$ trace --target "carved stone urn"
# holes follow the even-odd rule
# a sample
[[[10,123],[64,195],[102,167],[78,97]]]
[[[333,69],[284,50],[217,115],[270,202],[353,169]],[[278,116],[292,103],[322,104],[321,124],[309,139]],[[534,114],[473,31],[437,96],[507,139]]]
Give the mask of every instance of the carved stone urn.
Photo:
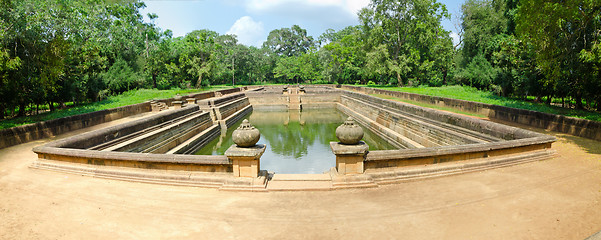
[[[244,119],[242,123],[232,134],[232,139],[237,146],[240,147],[253,147],[259,141],[260,137],[260,133],[258,129],[251,125],[247,119]]]
[[[182,96],[178,94],[177,94],[173,97],[174,101],[181,101],[182,100]]]
[[[355,122],[351,117],[348,117],[346,121],[336,129],[336,135],[340,142],[344,144],[350,145],[354,145],[359,143],[359,141],[363,138],[364,132],[362,128],[358,125]]]

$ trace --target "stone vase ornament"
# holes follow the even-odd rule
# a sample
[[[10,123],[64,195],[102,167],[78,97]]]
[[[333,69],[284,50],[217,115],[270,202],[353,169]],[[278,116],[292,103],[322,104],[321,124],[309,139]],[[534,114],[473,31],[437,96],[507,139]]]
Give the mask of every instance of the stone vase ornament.
[[[363,138],[364,132],[362,128],[358,125],[355,122],[351,117],[348,117],[346,121],[341,125],[337,127],[336,132],[336,136],[342,144],[353,145],[358,144],[361,139]]]
[[[174,101],[181,101],[182,100],[182,96],[178,94],[177,94],[173,97]]]
[[[246,119],[244,119],[242,123],[237,129],[233,131],[232,135],[232,139],[237,146],[240,147],[252,147],[256,145],[260,138],[260,131],[250,124],[250,122]]]

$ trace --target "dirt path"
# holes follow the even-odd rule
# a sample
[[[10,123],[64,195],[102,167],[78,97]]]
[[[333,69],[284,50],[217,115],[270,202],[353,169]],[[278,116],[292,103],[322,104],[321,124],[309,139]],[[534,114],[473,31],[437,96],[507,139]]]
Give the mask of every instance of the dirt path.
[[[601,229],[601,142],[576,137],[555,134],[560,140],[552,146],[560,155],[555,159],[498,169],[447,177],[389,185],[374,189],[358,189],[321,192],[275,192],[263,193],[223,192],[212,189],[167,186],[110,180],[33,169],[27,168],[36,157],[30,148],[51,140],[41,140],[0,150],[0,239],[271,239],[498,239],[583,239]],[[91,129],[83,129],[70,135]]]

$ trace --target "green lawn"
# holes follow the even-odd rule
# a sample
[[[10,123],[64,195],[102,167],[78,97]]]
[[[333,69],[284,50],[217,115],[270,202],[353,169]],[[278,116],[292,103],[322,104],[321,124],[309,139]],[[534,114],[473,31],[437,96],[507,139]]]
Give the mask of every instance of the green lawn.
[[[155,90],[157,89],[142,89],[129,91],[117,96],[112,96],[105,100],[69,108],[44,113],[37,115],[15,118],[0,121],[0,129],[9,128],[22,125],[44,121],[70,116],[102,110],[124,106],[135,104],[154,99],[161,99],[170,98],[177,94],[186,95],[190,93],[219,90],[222,89],[231,88],[231,86],[213,86],[209,88],[197,89]]]
[[[582,110],[571,109],[547,105],[543,103],[526,102],[518,99],[509,98],[497,96],[490,92],[482,91],[470,87],[456,86],[444,86],[442,87],[374,87],[380,89],[420,94],[424,95],[435,96],[471,101],[510,107],[548,113],[568,116],[596,121],[601,121],[601,113]]]

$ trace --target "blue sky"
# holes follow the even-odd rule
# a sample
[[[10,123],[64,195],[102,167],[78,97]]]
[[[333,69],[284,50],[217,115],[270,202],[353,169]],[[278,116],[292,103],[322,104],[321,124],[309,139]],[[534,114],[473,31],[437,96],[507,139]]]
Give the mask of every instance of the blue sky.
[[[156,0],[145,0],[147,7],[141,11],[145,15],[149,13],[156,13],[159,17],[154,23],[164,30],[169,29],[173,31],[174,37],[183,36],[187,33],[199,29],[207,29],[215,31],[221,34],[236,34],[240,43],[247,45],[260,46],[266,39],[271,30],[289,27],[296,24],[307,30],[309,35],[317,38],[328,28],[339,30],[345,27],[358,24],[357,11],[368,4],[370,0],[220,0],[190,0],[178,1]],[[438,0],[445,5],[452,16],[450,20],[444,20],[442,24],[445,29],[455,32],[455,28],[452,22],[460,12],[461,5],[466,0]],[[456,36],[453,32],[451,36]]]

